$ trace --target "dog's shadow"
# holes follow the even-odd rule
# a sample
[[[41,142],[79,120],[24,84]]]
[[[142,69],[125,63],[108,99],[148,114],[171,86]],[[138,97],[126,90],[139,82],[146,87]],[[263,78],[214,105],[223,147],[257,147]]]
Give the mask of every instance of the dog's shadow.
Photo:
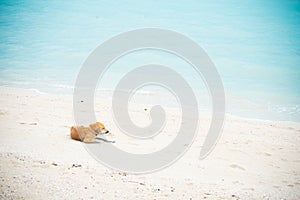
[[[115,141],[108,140],[103,138],[95,137],[95,139],[100,140],[107,143],[115,143]]]

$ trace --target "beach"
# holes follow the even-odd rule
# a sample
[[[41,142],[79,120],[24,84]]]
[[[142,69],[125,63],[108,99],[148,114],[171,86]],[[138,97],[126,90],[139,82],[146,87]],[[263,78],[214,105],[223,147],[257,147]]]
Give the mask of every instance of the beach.
[[[300,52],[300,2],[292,0],[282,1],[197,1],[191,0],[183,1],[93,1],[84,2],[80,0],[26,1],[0,1],[0,199],[300,199]],[[102,122],[110,134],[97,136],[94,144],[86,144],[70,139],[70,128],[75,125],[88,125],[95,122],[94,113],[97,121]],[[222,124],[212,124],[222,118],[212,118],[212,112],[218,117],[226,114],[220,137],[214,138]],[[210,142],[217,145],[205,159],[199,159]],[[120,170],[125,164],[128,169],[136,172],[131,173]],[[211,123],[213,132],[208,134]],[[103,162],[104,157],[111,162]],[[105,153],[112,149],[114,153]],[[164,163],[163,168],[157,163]]]
[[[172,165],[158,172],[137,175],[110,169],[97,162],[86,150],[80,142],[71,139],[69,135],[70,126],[74,125],[72,95],[44,94],[31,90],[1,87],[0,124],[1,143],[0,148],[0,199],[7,199],[300,199],[300,146],[300,124],[292,122],[280,122],[246,119],[230,116],[226,116],[221,138],[210,155],[203,160],[198,160],[204,135],[198,134],[193,144],[186,154]],[[139,142],[124,136],[118,129],[111,118],[111,111],[105,100],[95,103],[97,119],[103,122],[112,133],[105,138],[116,142],[113,144],[132,152],[139,149],[147,151],[156,150],[150,148],[145,150],[139,146]],[[163,136],[156,136],[146,147],[158,148],[174,136],[163,132]],[[140,115],[148,115],[143,108],[146,105],[137,105],[132,107],[134,112],[130,117],[142,119]],[[210,121],[208,116],[201,114],[199,132],[206,131]],[[175,123],[181,117],[174,113],[172,116]]]

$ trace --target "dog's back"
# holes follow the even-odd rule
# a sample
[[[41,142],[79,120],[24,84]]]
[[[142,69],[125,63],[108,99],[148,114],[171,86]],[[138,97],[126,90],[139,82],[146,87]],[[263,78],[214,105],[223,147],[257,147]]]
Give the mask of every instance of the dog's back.
[[[70,135],[72,139],[81,141],[81,138],[80,137],[77,129],[79,128],[77,127],[72,126],[70,131]]]

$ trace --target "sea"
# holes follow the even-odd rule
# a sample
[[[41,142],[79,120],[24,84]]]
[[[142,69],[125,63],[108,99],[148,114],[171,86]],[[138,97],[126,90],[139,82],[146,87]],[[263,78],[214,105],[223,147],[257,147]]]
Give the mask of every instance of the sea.
[[[274,0],[270,1],[252,0],[237,1],[233,0],[202,1],[196,0],[174,1],[151,1],[135,0],[123,1],[119,0],[111,1],[96,0],[88,1],[75,0],[69,1],[54,0],[50,1],[42,0],[0,0],[0,86],[29,89],[33,89],[41,93],[50,93],[64,95],[73,95],[74,87],[78,74],[83,64],[90,54],[101,44],[114,36],[127,31],[145,28],[155,28],[171,30],[184,35],[194,41],[203,48],[215,65],[222,80],[226,97],[226,113],[232,115],[240,117],[263,120],[300,122],[300,2],[296,0]],[[203,79],[195,71],[192,67],[178,56],[162,51],[150,49],[141,49],[120,58],[113,63],[102,77],[97,87],[97,92],[101,97],[109,99],[120,79],[128,72],[142,65],[154,63],[168,66],[180,74],[189,84],[196,95],[200,111],[211,110],[210,96]],[[141,87],[133,99],[137,102],[149,104],[160,104],[164,106],[176,106],[177,102],[175,96],[157,85]]]

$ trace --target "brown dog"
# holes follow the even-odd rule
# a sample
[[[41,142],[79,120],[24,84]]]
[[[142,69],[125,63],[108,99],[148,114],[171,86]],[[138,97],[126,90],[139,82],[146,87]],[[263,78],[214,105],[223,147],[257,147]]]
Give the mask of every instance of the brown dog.
[[[89,127],[79,126],[72,126],[70,131],[70,135],[72,139],[82,141],[86,143],[90,143],[94,142],[95,137],[99,134],[105,134],[109,133],[109,132],[101,122],[97,122],[93,124],[88,125],[90,126]]]

